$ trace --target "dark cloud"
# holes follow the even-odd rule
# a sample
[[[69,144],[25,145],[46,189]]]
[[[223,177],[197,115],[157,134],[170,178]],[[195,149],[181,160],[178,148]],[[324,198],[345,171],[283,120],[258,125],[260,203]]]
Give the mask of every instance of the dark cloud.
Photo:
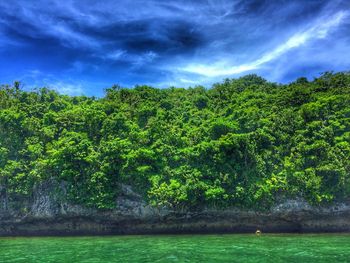
[[[69,87],[78,86],[72,93],[82,90],[88,94],[100,94],[103,87],[117,83],[128,86],[140,83],[152,84],[161,87],[169,85],[189,86],[195,83],[209,85],[225,77],[234,77],[248,73],[257,73],[273,81],[286,82],[299,75],[310,77],[324,70],[347,70],[350,65],[349,39],[350,3],[345,0],[328,1],[324,0],[295,1],[239,0],[219,0],[197,1],[174,0],[164,1],[150,0],[118,1],[106,0],[102,2],[89,0],[41,0],[35,1],[16,0],[12,1],[0,1],[0,59],[4,62],[0,68],[0,78],[6,82],[11,82],[15,79],[22,79],[35,85],[60,83],[54,87],[64,89],[64,82]]]
[[[122,44],[122,47],[133,52],[145,52],[151,50],[160,54],[166,53],[195,51],[194,50],[198,47],[205,45],[205,40],[203,36],[193,28],[191,24],[178,21],[173,21],[154,26],[150,23],[148,28],[140,31],[135,31],[131,34],[127,33],[126,39],[121,40]],[[142,26],[142,21],[139,22]],[[130,30],[125,32],[131,32]]]

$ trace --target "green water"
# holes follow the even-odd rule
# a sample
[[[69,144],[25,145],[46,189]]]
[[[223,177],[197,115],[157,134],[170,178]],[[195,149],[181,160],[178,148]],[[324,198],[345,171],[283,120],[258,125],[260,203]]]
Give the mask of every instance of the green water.
[[[260,236],[250,235],[189,235],[167,236],[124,236],[102,237],[46,237],[24,238],[0,238],[0,262],[46,262],[125,262],[213,262],[217,263],[224,262],[296,262],[300,263],[311,262],[350,262],[350,235],[337,235],[264,235]]]

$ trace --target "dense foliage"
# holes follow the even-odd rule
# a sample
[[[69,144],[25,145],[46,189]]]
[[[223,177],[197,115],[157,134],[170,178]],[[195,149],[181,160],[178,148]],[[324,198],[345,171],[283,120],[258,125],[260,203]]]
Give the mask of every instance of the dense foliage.
[[[36,185],[53,178],[66,186],[66,195],[71,201],[98,208],[113,208],[122,184],[131,185],[154,205],[167,206],[179,209],[207,206],[223,207],[230,206],[255,207],[268,207],[278,198],[301,196],[314,204],[350,198],[350,73],[326,73],[311,82],[303,77],[287,85],[272,84],[254,74],[237,79],[228,79],[208,90],[200,86],[187,89],[178,88],[158,89],[142,85],[127,89],[116,86],[106,90],[105,97],[100,99],[82,96],[74,97],[62,95],[46,88],[28,92],[21,90],[19,82],[9,86],[2,86],[0,90],[0,187],[7,198],[30,198]]]

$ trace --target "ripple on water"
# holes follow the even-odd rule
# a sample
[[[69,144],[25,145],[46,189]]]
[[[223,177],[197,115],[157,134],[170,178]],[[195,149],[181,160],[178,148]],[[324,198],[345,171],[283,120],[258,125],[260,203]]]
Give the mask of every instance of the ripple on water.
[[[187,235],[165,236],[125,236],[103,237],[54,237],[32,238],[0,238],[0,263],[15,262],[43,262],[47,263],[54,262],[92,262],[96,263],[101,262],[209,262],[295,262],[303,263],[314,262],[350,262],[350,235],[264,235],[258,237],[254,235]]]

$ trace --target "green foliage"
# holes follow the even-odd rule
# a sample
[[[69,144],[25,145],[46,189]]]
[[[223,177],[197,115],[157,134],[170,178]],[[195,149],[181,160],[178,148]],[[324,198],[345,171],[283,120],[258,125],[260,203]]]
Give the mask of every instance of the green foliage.
[[[154,206],[166,206],[178,209],[193,209],[203,207],[220,207],[235,206],[261,208],[270,206],[278,199],[300,196],[315,204],[350,198],[350,75],[346,73],[327,73],[312,81],[302,77],[287,85],[270,83],[255,74],[236,79],[228,79],[208,90],[200,86],[188,89],[172,88],[161,90],[146,86],[138,86],[133,89],[127,89],[116,86],[106,90],[105,98],[72,97],[60,95],[46,88],[29,92],[22,91],[20,83],[13,84],[0,87],[0,185],[8,198],[29,198],[38,183],[53,179],[65,186],[65,193],[70,201],[102,209],[114,208],[122,184],[130,185]]]

